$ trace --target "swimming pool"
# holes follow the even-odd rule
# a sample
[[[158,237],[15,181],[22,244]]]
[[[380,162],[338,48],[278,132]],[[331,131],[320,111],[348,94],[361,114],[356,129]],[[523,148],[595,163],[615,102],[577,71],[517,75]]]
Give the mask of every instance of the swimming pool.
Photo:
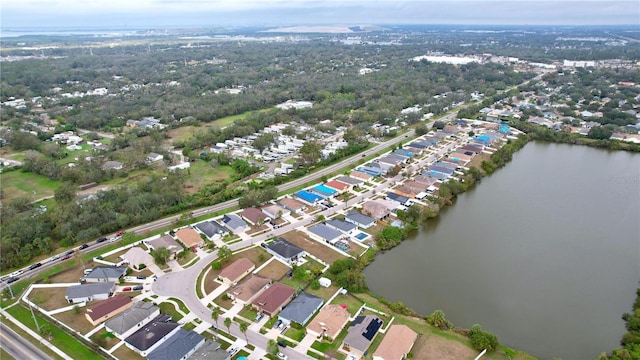
[[[360,240],[362,240],[366,239],[369,235],[365,233],[359,232],[361,233],[356,234],[354,237]]]

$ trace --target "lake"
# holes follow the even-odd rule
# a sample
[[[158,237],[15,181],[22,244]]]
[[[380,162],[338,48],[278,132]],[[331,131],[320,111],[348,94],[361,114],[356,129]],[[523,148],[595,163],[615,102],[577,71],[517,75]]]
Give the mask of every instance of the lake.
[[[540,358],[591,359],[618,346],[625,329],[622,314],[631,310],[640,277],[640,154],[620,151],[612,152],[588,147],[532,142],[515,154],[512,161],[491,176],[485,178],[467,193],[460,195],[454,205],[442,211],[439,217],[427,223],[399,246],[379,256],[364,272],[371,291],[393,302],[401,301],[424,316],[441,308],[456,327],[468,328],[478,322],[486,330],[497,335],[500,342]]]

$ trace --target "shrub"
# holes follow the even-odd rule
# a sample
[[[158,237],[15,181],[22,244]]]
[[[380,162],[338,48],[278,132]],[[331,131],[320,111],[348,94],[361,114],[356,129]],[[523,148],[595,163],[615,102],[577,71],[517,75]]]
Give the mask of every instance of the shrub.
[[[211,265],[213,270],[220,270],[222,268],[222,264],[218,261],[213,261]]]
[[[483,330],[480,325],[476,324],[471,327],[469,331],[469,337],[471,341],[473,347],[477,350],[483,350],[492,351],[496,349],[499,344],[496,336],[490,333]]]

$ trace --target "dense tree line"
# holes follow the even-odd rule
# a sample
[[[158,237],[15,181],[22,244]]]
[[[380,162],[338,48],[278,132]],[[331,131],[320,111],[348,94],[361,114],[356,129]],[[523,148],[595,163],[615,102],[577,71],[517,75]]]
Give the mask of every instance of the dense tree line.
[[[625,326],[627,331],[623,336],[620,343],[623,348],[619,349],[613,350],[611,354],[602,353],[598,359],[599,360],[623,360],[640,359],[640,289],[636,290],[637,297],[632,307],[632,313],[626,313],[621,317],[625,322]]]

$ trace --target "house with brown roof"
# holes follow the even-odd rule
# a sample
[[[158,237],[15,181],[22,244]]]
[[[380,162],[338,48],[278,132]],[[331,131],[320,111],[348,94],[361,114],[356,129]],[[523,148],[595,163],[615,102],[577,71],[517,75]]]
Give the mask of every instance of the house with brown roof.
[[[340,192],[347,190],[351,187],[351,185],[335,180],[331,180],[324,184],[324,185],[334,189]]]
[[[394,190],[395,193],[409,198],[415,198],[416,195],[420,193],[420,192],[410,188],[404,185],[397,186]]]
[[[287,209],[293,213],[297,214],[301,214],[306,208],[306,205],[302,202],[289,197],[284,197],[278,201],[278,204],[282,206]]]
[[[329,304],[321,309],[315,318],[307,325],[307,331],[313,333],[314,335],[327,337],[333,339],[335,339],[346,324],[349,319],[350,315],[346,307],[338,304]]]
[[[400,360],[405,359],[407,355],[411,350],[418,337],[418,334],[406,325],[394,324],[387,331],[385,336],[373,355],[373,360]]]
[[[105,321],[117,315],[133,306],[131,298],[125,295],[120,294],[99,302],[86,310],[85,316],[90,323],[94,326],[96,326]]]
[[[136,270],[140,270],[140,265],[144,265],[142,268],[155,264],[153,257],[146,251],[139,247],[133,247],[124,254],[119,256],[133,269]]]
[[[421,175],[418,175],[413,178],[414,182],[420,183],[426,185],[428,189],[428,187],[433,185],[437,182],[436,179],[429,177]]]
[[[276,219],[281,218],[279,217],[290,215],[291,211],[282,206],[274,204],[266,206],[265,206],[261,208],[261,211],[266,215],[275,220]]]
[[[262,291],[266,289],[271,282],[271,280],[254,274],[245,279],[235,286],[231,288],[227,291],[227,294],[230,298],[245,304],[252,302]]]
[[[362,206],[362,213],[366,215],[370,216],[377,220],[383,219],[389,216],[390,212],[389,208],[384,204],[377,201],[366,201]]]
[[[408,180],[403,183],[404,186],[409,188],[413,190],[414,191],[421,192],[426,191],[426,189],[430,186],[428,185],[420,182]]]
[[[243,210],[240,214],[240,216],[251,224],[255,226],[255,225],[262,224],[266,222],[269,222],[270,218],[260,210],[254,207],[250,207]]]
[[[295,289],[280,283],[275,283],[271,286],[252,301],[252,306],[256,311],[261,312],[271,317],[275,316],[286,305],[292,300],[295,294]]]
[[[369,181],[373,176],[359,171],[355,171],[355,170],[351,172],[349,176],[363,181]]]
[[[229,265],[224,268],[220,273],[218,277],[224,283],[231,286],[235,285],[243,278],[251,273],[255,268],[255,264],[246,258],[240,258],[235,261]]]
[[[191,248],[200,247],[204,245],[204,240],[200,236],[198,232],[191,228],[183,228],[177,231],[176,231],[175,235],[182,244],[184,244],[187,248]]]

